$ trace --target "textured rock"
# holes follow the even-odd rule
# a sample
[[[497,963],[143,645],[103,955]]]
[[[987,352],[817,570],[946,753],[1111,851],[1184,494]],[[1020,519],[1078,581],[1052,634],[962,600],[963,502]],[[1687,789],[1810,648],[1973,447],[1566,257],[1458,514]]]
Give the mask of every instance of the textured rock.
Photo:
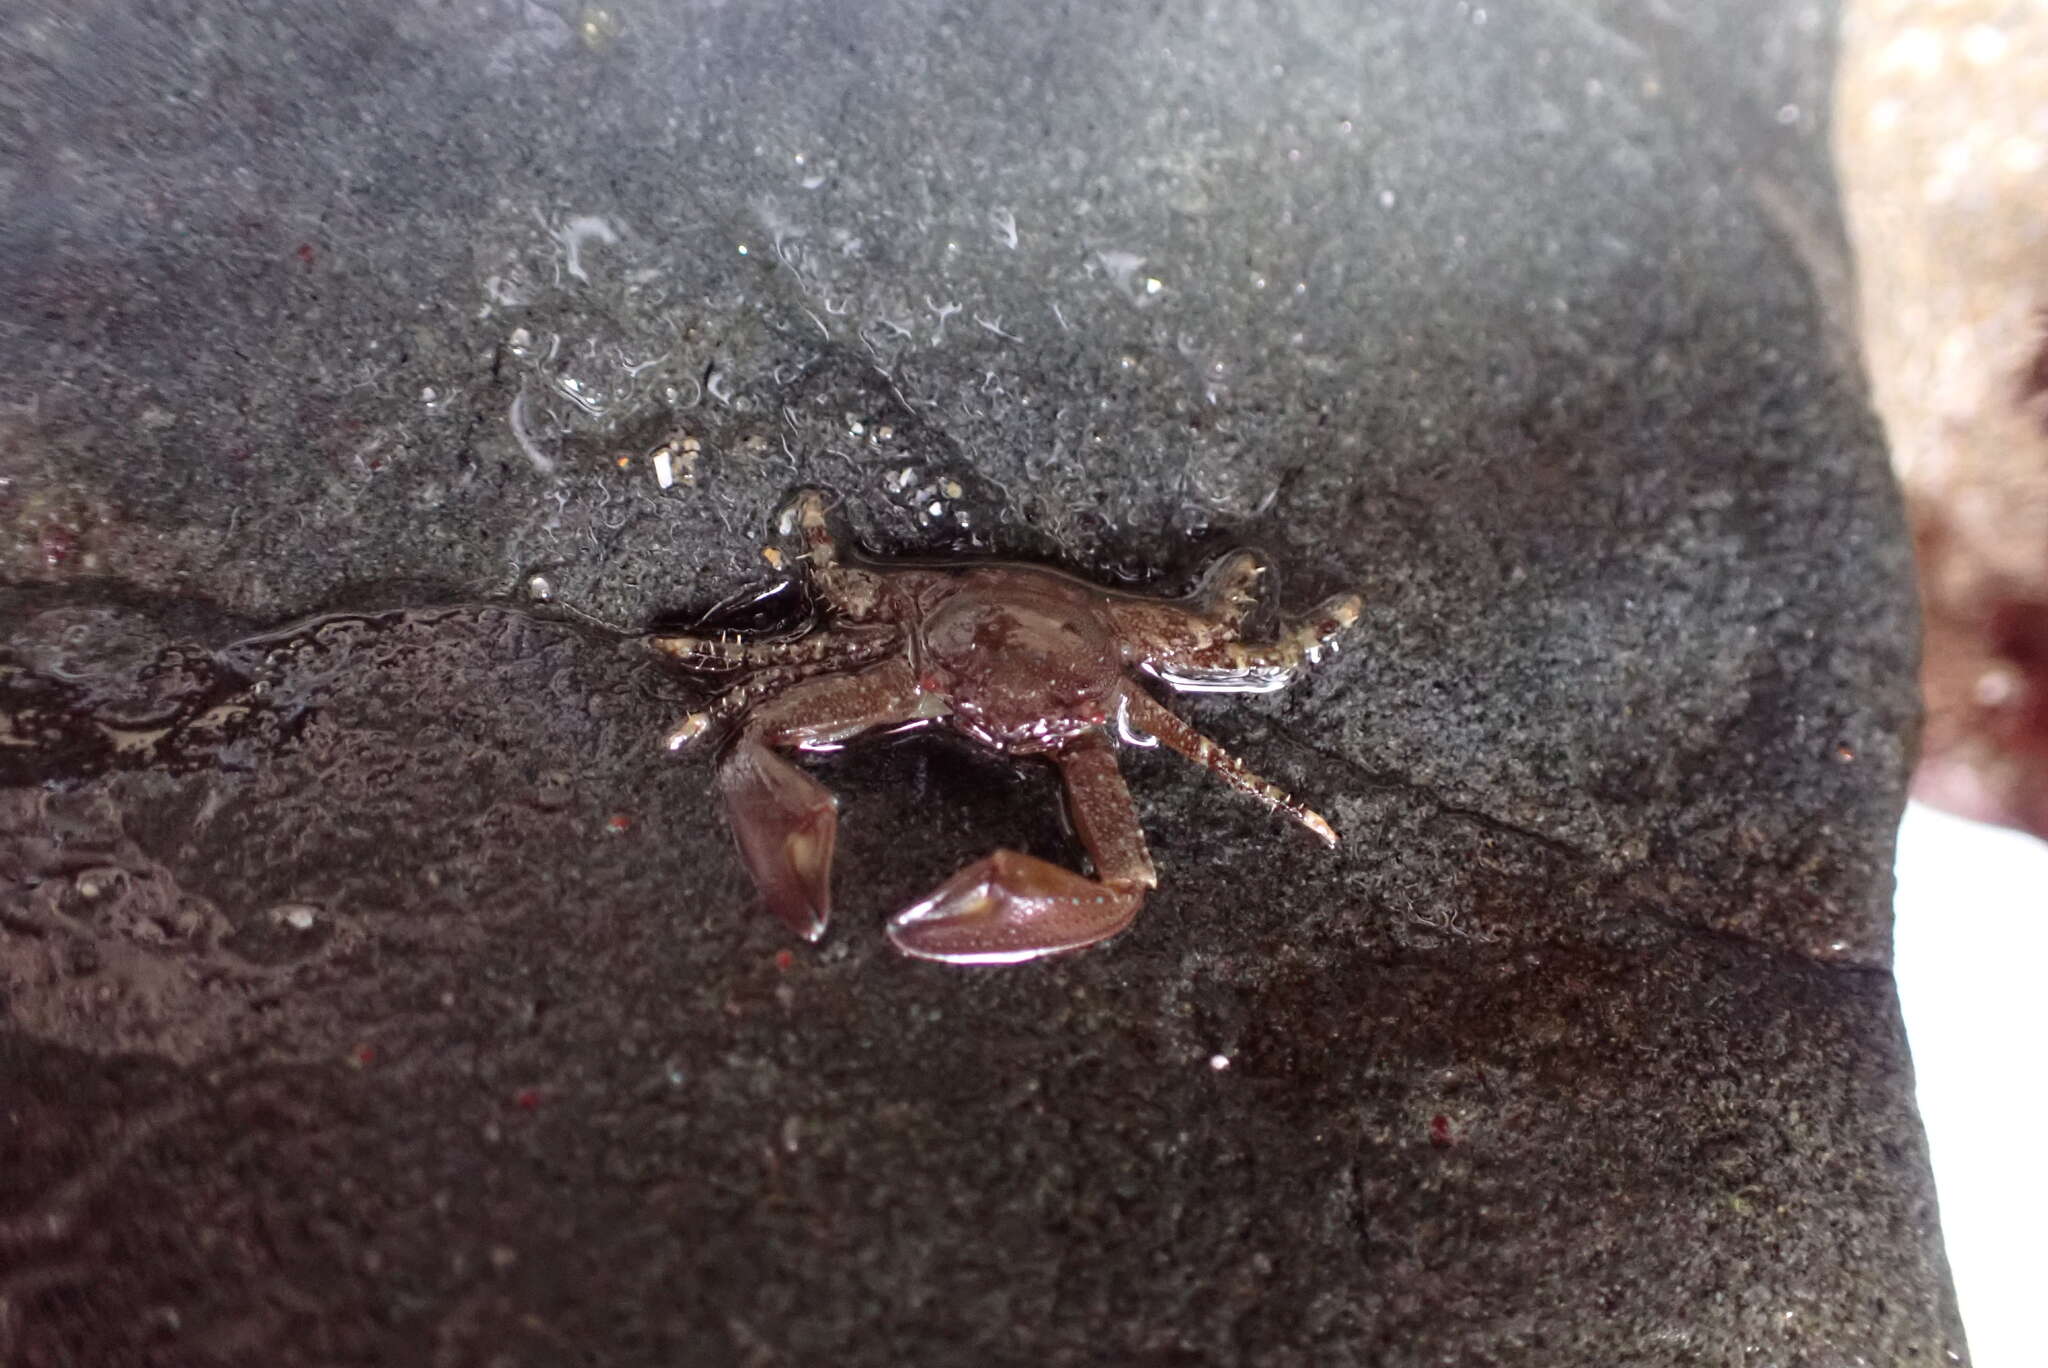
[[[17,23],[4,254],[8,639],[0,1212],[0,1342],[19,1360],[544,1361],[1265,1363],[1954,1362],[1959,1350],[1887,965],[1888,856],[1913,722],[1911,587],[1899,511],[1832,304],[1842,265],[1823,154],[1828,15],[1639,17],[1631,7],[1015,12],[979,20],[919,6],[245,13],[73,8]],[[997,841],[1072,860],[1051,782],[926,739],[851,751],[819,766],[844,800],[838,925],[813,949],[757,914],[694,764],[654,746],[692,694],[608,630],[517,597],[539,574],[559,603],[629,627],[704,609],[763,581],[767,515],[797,481],[828,484],[875,549],[1048,557],[1107,580],[1174,586],[1231,540],[1269,547],[1292,606],[1354,584],[1370,595],[1363,646],[1271,698],[1185,702],[1186,715],[1328,812],[1348,840],[1333,856],[1165,756],[1126,752],[1163,881],[1135,929],[1095,953],[1017,970],[966,972],[897,959],[878,920]]]

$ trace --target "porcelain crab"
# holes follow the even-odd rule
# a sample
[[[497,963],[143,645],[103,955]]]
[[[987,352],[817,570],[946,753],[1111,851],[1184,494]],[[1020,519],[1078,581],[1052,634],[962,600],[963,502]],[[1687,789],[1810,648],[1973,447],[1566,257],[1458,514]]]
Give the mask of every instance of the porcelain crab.
[[[1094,878],[1002,848],[965,868],[887,923],[892,942],[910,956],[956,963],[1009,963],[1088,946],[1126,928],[1158,879],[1116,756],[1118,738],[1169,747],[1334,845],[1338,837],[1322,817],[1259,776],[1160,704],[1129,674],[1135,669],[1178,691],[1261,693],[1283,688],[1361,615],[1358,595],[1337,594],[1269,640],[1248,642],[1239,635],[1266,566],[1257,553],[1240,550],[1218,560],[1189,598],[1166,600],[1098,587],[1061,571],[1005,562],[897,563],[872,561],[848,550],[834,534],[824,493],[806,488],[785,507],[783,531],[800,535],[808,580],[829,617],[804,635],[777,639],[659,633],[646,638],[654,649],[695,672],[745,672],[703,710],[688,715],[665,739],[672,751],[721,732],[728,735],[715,780],[745,864],[769,907],[799,936],[816,941],[827,928],[838,803],[780,752],[831,749],[867,731],[939,724],[1001,754],[1049,758],[1062,775],[1075,830],[1094,868]]]

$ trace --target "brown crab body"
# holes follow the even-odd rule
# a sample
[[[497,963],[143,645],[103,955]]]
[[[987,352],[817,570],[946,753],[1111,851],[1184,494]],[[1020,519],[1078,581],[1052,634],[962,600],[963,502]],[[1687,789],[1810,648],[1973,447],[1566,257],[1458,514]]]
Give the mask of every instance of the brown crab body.
[[[1059,576],[1019,568],[963,572],[950,592],[910,634],[922,686],[946,699],[954,727],[989,747],[1018,755],[1054,750],[1111,718],[1122,684],[1122,665],[1113,626],[1096,596]]]

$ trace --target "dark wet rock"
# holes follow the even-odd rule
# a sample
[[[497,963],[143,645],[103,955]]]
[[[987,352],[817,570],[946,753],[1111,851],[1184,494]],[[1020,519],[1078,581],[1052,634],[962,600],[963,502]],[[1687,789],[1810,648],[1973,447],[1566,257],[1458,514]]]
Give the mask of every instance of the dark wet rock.
[[[554,11],[518,3],[497,11],[72,7],[15,23],[4,228],[6,746],[0,920],[0,1344],[21,1362],[154,1361],[1073,1362],[1954,1362],[1960,1352],[1887,964],[1888,854],[1913,726],[1911,589],[1899,509],[1833,312],[1839,236],[1823,156],[1829,15],[1586,7],[1013,12],[995,20],[907,5]],[[1184,714],[1329,813],[1347,840],[1335,855],[1155,752],[1126,752],[1163,882],[1134,929],[1097,952],[1017,970],[967,972],[898,959],[879,921],[996,842],[1073,860],[1051,780],[927,738],[851,750],[818,766],[844,800],[837,925],[811,948],[759,914],[706,793],[708,772],[655,746],[695,695],[612,632],[529,598],[537,574],[558,603],[628,627],[699,612],[767,581],[768,515],[797,482],[828,485],[873,549],[1045,557],[1108,581],[1177,587],[1225,543],[1267,546],[1295,608],[1352,585],[1370,596],[1362,644],[1279,696],[1183,701]]]

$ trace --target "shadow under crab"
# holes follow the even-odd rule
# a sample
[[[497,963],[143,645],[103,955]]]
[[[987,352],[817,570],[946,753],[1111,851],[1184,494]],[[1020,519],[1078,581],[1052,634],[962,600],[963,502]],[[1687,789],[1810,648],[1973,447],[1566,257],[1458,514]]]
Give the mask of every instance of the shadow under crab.
[[[891,564],[863,560],[838,545],[819,490],[797,494],[788,517],[802,538],[807,576],[829,613],[827,624],[802,636],[774,641],[657,633],[651,646],[694,671],[748,671],[706,709],[687,716],[666,738],[673,751],[712,734],[730,732],[716,781],[743,859],[770,909],[803,938],[816,941],[827,928],[838,803],[823,787],[777,751],[831,749],[867,731],[941,724],[1002,755],[1045,756],[1060,769],[1075,827],[1095,870],[1093,878],[1006,848],[979,859],[889,920],[889,937],[907,955],[956,963],[1011,963],[1094,944],[1128,927],[1157,878],[1131,797],[1116,763],[1117,738],[1162,743],[1335,845],[1336,834],[1322,817],[1259,776],[1155,700],[1127,673],[1135,668],[1183,692],[1269,692],[1285,686],[1359,618],[1358,595],[1336,595],[1268,641],[1245,641],[1240,633],[1266,566],[1255,552],[1240,550],[1221,559],[1187,600],[1163,600],[1099,587],[1058,571],[1013,563]]]

